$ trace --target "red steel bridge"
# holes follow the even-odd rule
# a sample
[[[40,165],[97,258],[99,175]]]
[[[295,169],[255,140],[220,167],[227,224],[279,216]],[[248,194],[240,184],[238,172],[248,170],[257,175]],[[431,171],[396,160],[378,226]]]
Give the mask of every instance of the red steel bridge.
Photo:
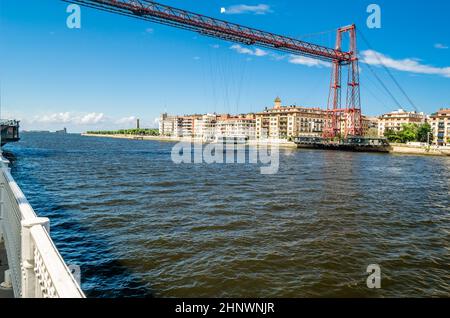
[[[287,37],[232,23],[184,10],[179,9],[151,1],[143,0],[62,0],[69,2],[118,14],[171,26],[196,32],[202,35],[240,43],[247,45],[253,45],[317,59],[328,61],[332,64],[332,72],[327,112],[328,116],[324,131],[324,137],[330,138],[362,135],[362,120],[360,96],[359,71],[356,37],[356,26],[352,25],[337,29],[335,48],[330,48]],[[344,107],[341,100],[342,76],[344,66],[348,71],[346,103]],[[343,51],[343,38],[345,34],[349,35],[349,47]]]

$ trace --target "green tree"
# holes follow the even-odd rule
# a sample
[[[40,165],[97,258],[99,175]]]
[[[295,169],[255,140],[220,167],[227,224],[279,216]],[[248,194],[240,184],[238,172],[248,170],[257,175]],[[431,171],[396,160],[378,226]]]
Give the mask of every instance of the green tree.
[[[386,130],[385,134],[384,134],[387,139],[392,142],[400,143],[404,143],[416,141],[421,142],[427,142],[428,138],[428,134],[431,133],[431,127],[428,123],[420,125],[413,123],[404,124],[399,131],[389,130],[391,129]]]
[[[159,130],[157,129],[120,129],[122,130],[112,131],[89,131],[88,134],[93,134],[112,135],[129,135],[150,136],[159,136]]]
[[[428,137],[430,133],[431,136],[431,126],[429,123],[425,123],[425,124],[420,125],[417,130],[417,141],[422,142],[428,142]],[[431,143],[431,140],[430,141]]]
[[[386,129],[384,135],[388,140],[388,141],[397,143],[400,142],[399,137],[396,131],[395,131],[391,129]]]
[[[401,143],[405,143],[415,141],[417,140],[417,136],[418,126],[417,124],[413,124],[409,123],[411,124],[403,124],[401,130],[397,133],[398,139],[399,139]]]

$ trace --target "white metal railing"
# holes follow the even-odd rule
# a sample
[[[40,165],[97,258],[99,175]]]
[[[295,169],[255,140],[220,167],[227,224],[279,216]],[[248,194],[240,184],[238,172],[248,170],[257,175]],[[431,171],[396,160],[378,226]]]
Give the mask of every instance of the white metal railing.
[[[85,295],[55,246],[49,234],[49,219],[38,217],[10,173],[9,162],[0,156],[0,241],[4,241],[8,261],[9,269],[5,276],[10,278],[15,297],[30,298],[84,298]]]

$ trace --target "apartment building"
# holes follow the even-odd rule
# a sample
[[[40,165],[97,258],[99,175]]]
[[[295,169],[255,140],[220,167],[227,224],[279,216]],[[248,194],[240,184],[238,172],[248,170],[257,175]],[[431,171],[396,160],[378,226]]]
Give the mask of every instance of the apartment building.
[[[176,116],[168,115],[167,113],[163,113],[160,117],[159,124],[159,130],[160,134],[164,136],[179,137],[190,137],[194,136],[195,119],[199,117],[199,115],[181,116]]]
[[[363,114],[362,119],[363,135],[365,136],[372,131],[377,131],[377,135],[378,133],[378,128],[379,120],[377,117],[365,116]],[[370,136],[373,137],[375,136]]]
[[[218,137],[236,137],[252,139],[256,139],[256,118],[254,114],[246,114],[248,115],[232,116],[218,118],[217,125],[216,133]]]
[[[436,113],[432,114],[429,118],[429,121],[432,129],[433,139],[433,143],[441,146],[445,146],[450,145],[450,108],[445,109],[441,109]]]
[[[326,111],[322,110],[319,108],[310,108],[294,106],[282,106],[282,101],[278,96],[274,102],[274,107],[270,109],[267,108],[262,112],[256,114],[256,138],[263,139],[286,139],[290,137],[303,136],[321,136],[323,131],[326,119]]]
[[[183,116],[178,118],[178,125],[177,136],[182,137],[193,137],[194,133],[195,121],[198,116],[196,115],[191,115],[189,116]]]
[[[216,135],[217,121],[217,115],[215,114],[208,114],[195,118],[194,121],[194,134],[195,138],[200,139],[204,141],[210,141],[214,140]]]
[[[256,120],[254,114],[249,114],[236,116],[232,116],[228,114],[221,115],[213,114],[200,115],[178,116],[171,116],[165,113],[160,115],[159,130],[160,134],[164,136],[179,137],[193,137],[207,142],[214,141],[218,136],[227,137],[240,137],[254,139],[255,135]]]
[[[172,136],[174,132],[175,128],[175,124],[177,116],[173,116],[166,114],[168,113],[164,113],[160,115],[159,124],[159,132],[161,136]]]
[[[414,111],[409,112],[402,109],[381,115],[378,119],[378,136],[383,137],[386,130],[399,131],[402,127],[402,125],[412,123],[418,124],[422,124],[426,122],[426,115],[423,113],[419,113]]]
[[[254,114],[246,114],[235,116],[228,114],[213,114],[181,116],[171,116],[165,113],[160,116],[160,134],[165,136],[184,137],[194,137],[197,139],[201,139],[206,142],[214,141],[218,137],[236,137],[252,139],[287,139],[291,137],[306,136],[318,137],[322,136],[327,120],[327,111],[317,108],[311,108],[295,106],[282,106],[281,98],[277,97],[274,102],[273,108],[267,108],[262,112]],[[372,128],[377,128],[379,119],[374,117],[369,117],[363,116],[363,130],[365,133]],[[347,122],[344,118],[341,123],[343,130]],[[399,123],[399,128],[402,123],[408,121],[403,121]]]

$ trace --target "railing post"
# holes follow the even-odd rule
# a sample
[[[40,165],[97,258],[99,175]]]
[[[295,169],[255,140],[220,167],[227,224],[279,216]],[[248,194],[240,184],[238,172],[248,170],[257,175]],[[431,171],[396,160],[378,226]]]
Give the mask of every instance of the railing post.
[[[3,243],[4,239],[4,234],[3,230],[4,224],[4,217],[5,219],[4,212],[4,190],[3,175],[1,175],[0,178],[0,243]],[[0,171],[1,174],[3,172],[1,171]]]
[[[21,237],[21,248],[22,252],[21,255],[22,277],[22,298],[32,298],[36,297],[36,276],[34,268],[35,267],[34,250],[34,243],[30,232],[32,227],[37,226],[42,226],[49,231],[49,218],[41,218],[37,217],[32,219],[24,220],[21,223],[22,230]]]
[[[5,224],[4,225],[5,215],[4,209],[5,199],[4,188],[5,182],[3,172],[4,169],[8,169],[8,167],[9,161],[7,160],[2,156],[1,147],[0,148],[0,243],[4,242],[4,237],[5,235],[3,231]]]
[[[5,200],[4,185],[5,185],[4,181],[3,170],[8,168],[8,161],[3,158],[1,148],[0,146],[0,244],[5,242],[5,234],[4,230],[5,224],[5,213],[4,208]],[[8,268],[4,273],[4,282],[0,282],[0,286],[3,288],[12,288],[10,271]]]
[[[4,271],[4,282],[0,283],[0,287],[4,289],[11,289],[13,288],[11,278],[11,271],[8,269]]]
[[[5,238],[4,237],[4,233],[3,229],[5,225],[4,224],[4,189],[3,176],[2,171],[0,171],[1,175],[0,176],[0,244],[4,242]],[[0,287],[5,288],[12,288],[11,280],[10,271],[8,268],[4,273],[4,282],[0,282]],[[3,166],[0,168],[1,169],[3,169]]]

